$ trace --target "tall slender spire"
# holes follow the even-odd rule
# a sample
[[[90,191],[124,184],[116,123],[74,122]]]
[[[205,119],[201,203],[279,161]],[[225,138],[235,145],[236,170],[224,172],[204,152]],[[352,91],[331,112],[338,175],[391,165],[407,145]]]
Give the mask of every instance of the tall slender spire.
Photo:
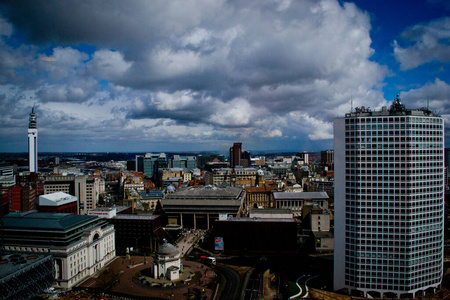
[[[28,138],[29,163],[29,171],[37,173],[38,171],[38,166],[37,145],[37,138],[38,134],[37,125],[37,117],[34,111],[34,107],[33,105],[32,111],[29,116]]]

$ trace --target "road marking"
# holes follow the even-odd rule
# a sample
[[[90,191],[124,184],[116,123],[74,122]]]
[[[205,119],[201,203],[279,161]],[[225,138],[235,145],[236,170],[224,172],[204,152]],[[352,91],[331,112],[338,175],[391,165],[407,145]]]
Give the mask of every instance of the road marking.
[[[300,277],[296,280],[296,284],[300,291],[295,295],[292,296],[288,299],[292,299],[295,298],[299,296],[303,293],[303,291],[301,287],[298,283],[299,280],[305,276],[306,275],[304,275]]]

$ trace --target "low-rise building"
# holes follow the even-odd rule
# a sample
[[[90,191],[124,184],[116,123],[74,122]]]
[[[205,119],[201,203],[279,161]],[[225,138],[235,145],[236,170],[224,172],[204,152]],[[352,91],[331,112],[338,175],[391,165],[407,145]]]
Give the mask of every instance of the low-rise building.
[[[291,209],[295,217],[300,217],[301,215],[303,206],[308,203],[315,204],[326,209],[328,208],[328,197],[327,193],[323,192],[291,192],[293,193],[285,192],[274,192],[273,194],[276,208]]]
[[[167,195],[161,202],[164,210],[168,218],[168,223],[181,225],[185,228],[195,228],[208,229],[219,216],[219,214],[223,215],[236,216],[245,197],[245,190],[232,187],[220,188],[213,186],[206,186],[201,188],[191,187],[185,189],[179,190]]]
[[[140,249],[140,250],[144,249],[148,251],[155,249],[159,239],[157,232],[162,230],[161,217],[158,215],[118,215],[106,221],[114,225],[116,246],[118,253],[124,254],[127,248]]]
[[[13,166],[9,165],[5,163],[0,163],[0,189],[9,188],[7,187],[14,186],[16,182],[16,179],[13,170]]]
[[[220,186],[225,184],[229,185],[233,187],[252,187],[256,185],[257,173],[257,169],[253,168],[234,167],[236,168],[228,168],[214,169],[210,172],[207,173],[205,180],[206,184]]]
[[[293,215],[290,209],[252,209],[250,210],[249,211],[249,218],[268,219],[292,219]]]
[[[57,192],[63,192],[77,197],[79,214],[86,214],[88,210],[96,208],[101,189],[100,186],[104,185],[103,179],[81,175],[77,176],[73,175],[54,175],[41,176],[39,185],[41,188],[44,194],[49,194]]]
[[[262,208],[266,209],[270,208],[274,208],[273,193],[279,191],[278,187],[270,186],[261,186],[257,187],[245,187],[246,195],[245,200],[243,203],[243,207],[242,212],[247,213],[251,209],[258,208]]]
[[[326,192],[327,194],[330,198],[334,198],[334,182],[333,178],[310,178],[305,182],[304,186],[304,190],[308,192]]]
[[[310,238],[310,248],[314,249],[317,252],[330,251],[334,251],[334,239],[333,235],[330,231],[330,221],[332,216],[330,211],[319,206],[320,205],[308,203],[303,206],[302,211],[302,226],[304,234],[309,234]]]
[[[229,218],[225,220],[215,220],[214,233],[216,238],[222,238],[224,251],[227,252],[250,253],[294,253],[297,249],[297,222],[292,218],[283,218],[279,219],[267,218]]]
[[[115,208],[113,207],[101,207],[91,210],[89,210],[87,214],[89,215],[98,216],[99,218],[103,218],[108,219],[115,217],[117,214],[117,212]]]
[[[109,219],[115,217],[116,215],[123,214],[132,214],[132,209],[131,207],[123,206],[116,206],[112,207],[98,207],[95,209],[88,211],[88,215],[99,216],[97,217]]]
[[[159,246],[154,256],[154,260],[152,262],[152,274],[154,278],[162,279],[166,279],[171,281],[178,280],[180,276],[182,269],[181,254],[176,247],[169,243],[164,243]]]
[[[162,190],[150,190],[146,191],[138,192],[141,197],[140,201],[142,205],[145,210],[154,210],[156,207],[159,201],[160,201],[164,198],[164,194]]]

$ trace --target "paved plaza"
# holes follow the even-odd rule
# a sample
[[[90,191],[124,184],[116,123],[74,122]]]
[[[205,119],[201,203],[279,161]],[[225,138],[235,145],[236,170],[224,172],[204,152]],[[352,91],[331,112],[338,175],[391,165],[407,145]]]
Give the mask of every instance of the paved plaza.
[[[137,280],[136,274],[143,270],[151,267],[152,257],[145,257],[146,264],[143,264],[144,260],[144,256],[133,256],[129,259],[122,257],[118,257],[111,263],[97,277],[93,277],[80,284],[79,287],[100,288],[109,288],[110,291],[131,295],[142,296],[147,296],[178,299],[191,299],[189,294],[198,293],[203,293],[207,299],[211,299],[213,291],[207,287],[210,282],[215,279],[215,272],[207,266],[197,262],[183,260],[183,265],[187,267],[196,274],[192,280],[183,285],[180,281],[175,281],[175,287],[153,287],[147,284],[143,284]],[[129,265],[138,265],[130,269]]]

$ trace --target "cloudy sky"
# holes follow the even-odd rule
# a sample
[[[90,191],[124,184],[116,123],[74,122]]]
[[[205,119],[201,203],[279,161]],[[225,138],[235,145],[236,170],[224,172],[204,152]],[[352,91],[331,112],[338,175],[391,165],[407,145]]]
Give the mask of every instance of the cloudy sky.
[[[0,152],[27,152],[28,115],[34,105],[38,116],[39,151],[133,152],[226,150],[235,142],[242,142],[245,150],[262,150],[311,151],[332,148],[332,119],[350,111],[351,104],[376,109],[389,104],[398,93],[408,108],[424,107],[428,104],[450,124],[450,2],[443,0],[361,1],[349,2],[330,0],[249,0],[241,1],[207,0],[97,1],[65,0],[19,1],[13,0],[0,3]]]

